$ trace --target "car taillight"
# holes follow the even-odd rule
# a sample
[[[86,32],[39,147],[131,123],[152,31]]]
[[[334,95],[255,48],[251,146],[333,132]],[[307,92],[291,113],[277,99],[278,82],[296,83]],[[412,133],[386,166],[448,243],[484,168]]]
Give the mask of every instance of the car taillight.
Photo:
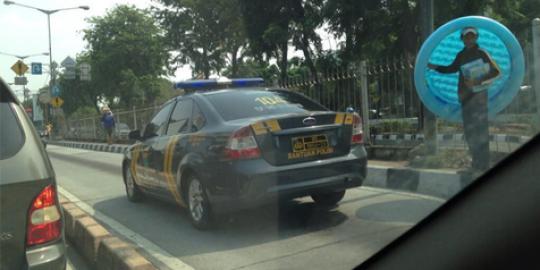
[[[352,135],[351,144],[359,144],[363,143],[363,136],[362,121],[361,117],[357,114],[355,113],[353,116],[353,128]]]
[[[58,239],[61,235],[62,224],[61,221],[61,216],[56,199],[56,191],[53,185],[49,185],[43,189],[39,195],[35,198],[28,213],[27,239],[25,243],[29,246],[46,243]]]
[[[256,158],[260,157],[260,150],[258,146],[255,138],[251,130],[250,126],[246,126],[234,132],[229,139],[229,140],[225,149],[225,153],[228,158],[233,160],[242,159],[249,159]]]

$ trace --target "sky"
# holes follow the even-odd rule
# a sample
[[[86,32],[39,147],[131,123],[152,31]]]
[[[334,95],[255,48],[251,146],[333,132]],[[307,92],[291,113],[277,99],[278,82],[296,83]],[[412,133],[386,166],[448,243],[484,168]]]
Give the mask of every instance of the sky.
[[[31,1],[27,0],[18,0],[14,2],[45,9],[53,9],[75,7],[85,5],[90,6],[89,10],[78,9],[62,11],[51,15],[52,56],[54,61],[59,63],[68,56],[75,58],[76,54],[85,49],[82,30],[90,26],[84,19],[94,16],[104,16],[107,10],[119,4],[131,4],[143,9],[150,6],[151,0],[72,0],[68,1],[50,0]],[[13,54],[23,56],[48,52],[48,41],[47,16],[39,11],[12,5],[4,5],[2,0],[0,4],[0,29],[2,29],[2,39],[0,46],[0,61],[0,77],[8,83],[12,83],[16,75],[10,68],[18,59],[4,54]],[[33,93],[37,93],[38,89],[47,84],[49,78],[48,74],[38,75],[33,75],[29,73],[25,75],[28,79],[27,87]],[[41,56],[28,57],[24,61],[29,67],[31,62],[39,62],[49,65],[49,56]],[[175,79],[181,80],[190,78],[191,70],[187,66],[176,72]],[[18,96],[22,97],[22,86],[11,86]]]
[[[119,4],[131,4],[143,9],[151,5],[151,0],[72,0],[68,1],[52,0],[18,0],[14,2],[44,9],[54,9],[74,7],[85,5],[90,6],[89,10],[78,9],[62,11],[51,15],[52,56],[54,61],[60,63],[68,56],[75,58],[76,54],[86,49],[82,31],[90,26],[84,19],[94,16],[103,16],[110,9]],[[0,29],[2,29],[2,39],[0,46],[0,66],[0,76],[5,82],[12,83],[16,74],[9,68],[19,59],[4,54],[24,55],[40,54],[48,51],[47,15],[35,10],[13,5],[4,5],[2,0],[0,7]],[[49,79],[48,74],[34,75],[27,73],[28,83],[26,87],[33,93],[37,93],[38,89],[46,85]],[[176,72],[172,80],[185,80],[190,78],[191,72],[189,66],[185,66]],[[27,58],[23,61],[29,66],[31,62],[40,62],[48,65],[50,57],[41,55]],[[336,47],[335,40],[328,37],[321,29],[324,48]],[[11,86],[17,95],[22,99],[22,86]],[[290,55],[302,55],[298,52],[290,51]]]

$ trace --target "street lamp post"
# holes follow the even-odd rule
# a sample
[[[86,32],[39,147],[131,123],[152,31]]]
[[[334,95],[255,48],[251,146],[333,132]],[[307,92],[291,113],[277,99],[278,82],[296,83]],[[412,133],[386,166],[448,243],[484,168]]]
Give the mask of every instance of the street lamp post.
[[[52,56],[52,47],[51,34],[50,19],[50,15],[51,15],[60,11],[68,10],[77,9],[89,10],[89,6],[82,6],[66,8],[57,9],[49,10],[39,8],[23,4],[18,3],[11,1],[5,0],[4,3],[6,5],[13,5],[27,8],[36,10],[41,12],[47,15],[48,32],[49,52],[49,57],[50,73],[51,79],[49,85],[49,91],[51,94],[55,81],[55,77]],[[48,119],[48,108],[45,113],[45,123]]]
[[[49,52],[45,52],[36,54],[25,55],[9,54],[11,53],[0,52],[1,55],[5,55],[14,57],[18,59],[23,60],[30,57],[37,56],[49,56]]]

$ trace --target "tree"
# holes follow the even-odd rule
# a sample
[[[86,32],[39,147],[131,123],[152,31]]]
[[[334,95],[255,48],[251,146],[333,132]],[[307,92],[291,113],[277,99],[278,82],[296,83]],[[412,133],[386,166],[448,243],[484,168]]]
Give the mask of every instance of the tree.
[[[275,1],[253,0],[241,0],[242,14],[245,22],[247,35],[250,42],[251,53],[259,63],[263,61],[263,55],[274,57],[277,61],[280,71],[280,79],[283,80],[287,77],[289,43],[291,42],[298,49],[302,50],[307,65],[313,74],[318,74],[313,59],[314,53],[310,45],[314,45],[317,51],[321,51],[320,38],[315,31],[322,23],[322,17],[320,11],[323,2],[319,0],[301,1],[303,0],[283,0]]]
[[[182,65],[190,64],[195,77],[201,77],[208,78],[212,72],[219,74],[227,64],[226,57],[232,67],[232,75],[236,75],[238,62],[242,58],[247,42],[244,32],[243,22],[241,18],[237,0],[156,0],[164,7],[154,7],[154,15],[166,32],[165,37],[167,49],[173,52],[174,57],[170,63],[172,71]]]
[[[57,83],[61,89],[60,96],[64,101],[62,108],[65,114],[69,116],[79,109],[81,107],[89,107],[94,108],[95,112],[99,113],[99,109],[97,103],[97,98],[91,94],[91,88],[88,82],[82,82],[79,80],[67,80],[61,75],[57,81]]]
[[[336,38],[344,37],[344,43],[341,48],[341,58],[345,67],[352,61],[360,60],[362,56],[371,55],[363,51],[364,44],[375,43],[382,43],[380,41],[388,38],[388,30],[381,32],[380,28],[388,23],[388,9],[382,5],[388,1],[372,0],[363,1],[347,0],[328,0],[323,7],[323,14],[328,24],[328,29]]]
[[[95,85],[94,81],[82,81],[77,78],[75,79],[66,79],[62,72],[58,69],[56,82],[59,86],[61,90],[60,92],[60,96],[64,101],[62,108],[65,114],[69,116],[79,109],[81,107],[92,107],[97,113],[101,112],[98,106],[99,102],[102,101],[103,92],[97,87]],[[79,64],[84,62],[89,63],[90,59],[87,52],[77,55],[75,60]]]
[[[163,34],[148,11],[139,9],[133,6],[119,5],[101,17],[93,17],[88,20],[91,26],[84,31],[84,39],[87,43],[88,51],[84,53],[92,67],[92,88],[99,91],[98,99],[109,102],[111,106],[130,107],[141,104],[144,100],[141,96],[147,97],[150,101],[155,98],[156,92],[155,88],[138,87],[138,84],[150,84],[166,73],[165,67],[169,56],[163,45]],[[97,103],[97,99],[92,101]]]
[[[491,5],[491,10],[490,15],[509,28],[518,38],[524,45],[531,37],[531,23],[534,18],[540,17],[540,3],[536,0],[516,0],[512,1],[508,0],[498,1]]]
[[[264,61],[259,61],[255,59],[248,58],[239,62],[238,61],[236,73],[238,77],[262,77],[267,84],[272,84],[277,83],[278,78],[280,73],[279,69],[276,65],[268,63]],[[233,67],[229,66],[223,71],[223,75],[229,77],[233,77],[231,68]]]
[[[318,72],[314,60],[322,51],[321,39],[315,30],[323,24],[322,9],[322,0],[311,0],[309,1],[295,0],[291,1],[293,10],[293,43],[297,49],[302,50],[304,56],[305,62],[311,73],[315,76],[318,82]],[[313,51],[311,45],[314,44],[315,52]]]

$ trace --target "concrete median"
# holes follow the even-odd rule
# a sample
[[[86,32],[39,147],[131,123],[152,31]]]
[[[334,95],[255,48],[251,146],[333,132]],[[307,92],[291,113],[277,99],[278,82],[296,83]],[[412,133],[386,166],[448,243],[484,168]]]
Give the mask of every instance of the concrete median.
[[[410,192],[437,197],[448,199],[456,194],[470,182],[470,179],[464,179],[471,176],[462,175],[454,171],[446,170],[424,170],[408,168],[396,168],[380,166],[368,166],[368,177],[364,183],[367,186]]]
[[[97,221],[66,198],[60,195],[59,198],[65,218],[65,234],[67,239],[74,245],[76,249],[94,269],[107,270],[152,270],[157,269],[144,257],[139,253],[133,245],[114,236],[104,227],[97,222]]]

